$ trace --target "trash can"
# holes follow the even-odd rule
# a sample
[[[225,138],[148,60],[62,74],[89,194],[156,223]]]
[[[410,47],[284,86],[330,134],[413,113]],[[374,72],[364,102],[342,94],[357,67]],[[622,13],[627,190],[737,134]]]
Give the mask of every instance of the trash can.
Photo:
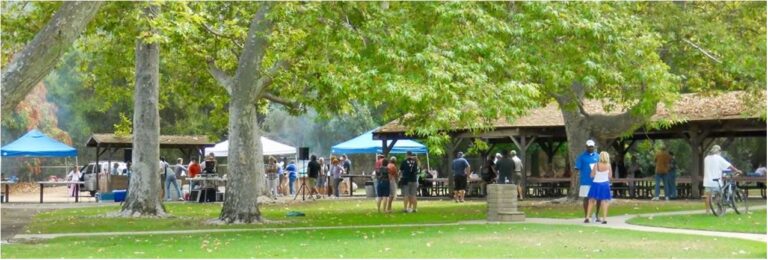
[[[375,198],[376,196],[374,187],[374,183],[371,181],[366,181],[365,184],[366,197],[371,198]]]

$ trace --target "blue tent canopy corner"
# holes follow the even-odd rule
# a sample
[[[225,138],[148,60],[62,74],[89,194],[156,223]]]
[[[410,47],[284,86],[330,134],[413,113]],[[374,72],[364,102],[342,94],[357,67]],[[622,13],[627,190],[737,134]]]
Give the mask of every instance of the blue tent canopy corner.
[[[0,148],[0,155],[3,157],[73,157],[77,156],[77,151],[76,149],[47,136],[38,130],[37,129],[33,129],[20,138]]]
[[[373,139],[373,129],[357,137],[339,144],[332,146],[331,153],[336,154],[376,153],[383,153],[381,141]],[[428,152],[427,147],[422,144],[412,140],[397,140],[390,153],[401,154],[409,151],[420,154],[425,154]],[[387,143],[390,144],[392,140]]]

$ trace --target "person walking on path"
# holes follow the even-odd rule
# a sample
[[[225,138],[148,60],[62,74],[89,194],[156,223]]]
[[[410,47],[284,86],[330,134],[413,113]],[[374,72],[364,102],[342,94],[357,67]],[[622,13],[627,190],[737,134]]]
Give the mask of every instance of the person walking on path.
[[[705,213],[710,213],[709,209],[712,193],[713,192],[718,190],[721,185],[723,171],[724,171],[729,169],[736,173],[742,173],[729,162],[721,156],[721,147],[718,145],[713,145],[709,152],[709,155],[704,158],[704,176],[703,185],[705,189],[704,197],[705,207]],[[715,179],[719,179],[716,182]]]
[[[575,169],[577,175],[578,173],[580,182],[579,197],[583,199],[583,210],[585,219],[589,219],[588,210],[588,196],[592,183],[591,170],[595,164],[599,161],[599,154],[595,150],[595,142],[589,139],[586,143],[586,151],[576,158]],[[597,204],[597,210],[598,212],[601,204]]]
[[[654,197],[651,199],[655,201],[659,200],[660,192],[660,186],[663,182],[664,188],[665,200],[669,200],[671,196],[672,192],[671,188],[672,184],[669,172],[670,168],[670,164],[672,159],[671,155],[667,152],[666,147],[662,146],[655,156],[655,190]]]
[[[471,167],[467,160],[464,158],[464,154],[461,152],[457,152],[457,157],[452,163],[452,168],[454,180],[454,199],[457,203],[464,202],[464,196],[466,191],[467,185],[467,177],[470,173]]]
[[[408,151],[406,160],[403,161],[400,166],[400,170],[405,184],[403,187],[402,191],[404,199],[404,206],[406,213],[417,212],[417,204],[416,195],[418,188],[418,179],[417,179],[419,170],[417,161],[414,154],[410,151]]]
[[[611,189],[610,184],[612,173],[609,154],[604,151],[599,154],[599,161],[591,170],[590,176],[594,179],[588,193],[589,203],[587,212],[587,216],[591,215],[592,211],[598,200],[601,204],[597,209],[602,211],[598,213],[596,209],[596,214],[601,213],[603,221],[597,220],[603,224],[607,224],[607,220],[608,204],[611,199]],[[584,223],[589,223],[589,218],[585,218]]]
[[[523,164],[521,160],[517,155],[516,151],[512,150],[511,153],[512,159],[514,162],[514,175],[513,173],[511,182],[516,185],[517,185],[518,199],[521,200],[525,197],[522,195],[524,195],[522,187],[522,178]]]
[[[376,169],[375,174],[376,179],[377,183],[376,187],[377,201],[377,209],[380,214],[382,211],[382,203],[384,206],[384,213],[391,213],[391,208],[387,205],[392,205],[388,203],[390,195],[390,190],[389,183],[390,185],[388,170],[388,160],[382,158],[381,162],[382,162],[380,167]]]
[[[390,191],[389,193],[389,197],[387,201],[387,208],[391,213],[392,208],[392,204],[396,197],[397,193],[398,181],[400,177],[396,164],[397,158],[392,156],[385,165],[382,161],[382,163],[387,169],[388,173],[389,187]]]

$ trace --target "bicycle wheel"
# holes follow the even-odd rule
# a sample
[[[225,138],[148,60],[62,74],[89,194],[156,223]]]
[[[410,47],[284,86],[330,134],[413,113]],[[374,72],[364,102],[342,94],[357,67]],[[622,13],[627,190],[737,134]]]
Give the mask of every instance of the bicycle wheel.
[[[743,192],[739,189],[735,189],[734,196],[734,208],[737,214],[745,213],[745,215],[748,211],[748,199],[745,192]],[[741,208],[736,209],[739,206],[744,206]]]
[[[723,207],[722,199],[723,197],[720,192],[715,192],[717,193],[713,193],[710,202],[710,208],[712,211],[713,215],[718,216],[718,217],[723,215],[725,211]]]
[[[736,189],[732,186],[730,186],[727,190],[727,194],[725,198],[726,206],[729,206],[735,210],[733,211],[737,214],[741,214],[741,213],[738,207],[740,203],[739,202],[741,201],[738,190]]]

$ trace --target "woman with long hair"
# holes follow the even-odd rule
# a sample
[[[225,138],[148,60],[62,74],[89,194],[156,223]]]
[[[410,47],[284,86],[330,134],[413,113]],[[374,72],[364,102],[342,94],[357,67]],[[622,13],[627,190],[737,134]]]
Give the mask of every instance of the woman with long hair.
[[[604,151],[599,154],[599,160],[597,164],[593,166],[590,176],[594,179],[588,193],[589,202],[586,216],[590,216],[597,201],[601,201],[599,208],[602,214],[602,220],[597,220],[603,224],[607,224],[608,203],[611,199],[611,190],[610,183],[612,176],[612,171],[610,161],[610,155]],[[584,223],[589,223],[589,219],[588,217],[584,219]]]

